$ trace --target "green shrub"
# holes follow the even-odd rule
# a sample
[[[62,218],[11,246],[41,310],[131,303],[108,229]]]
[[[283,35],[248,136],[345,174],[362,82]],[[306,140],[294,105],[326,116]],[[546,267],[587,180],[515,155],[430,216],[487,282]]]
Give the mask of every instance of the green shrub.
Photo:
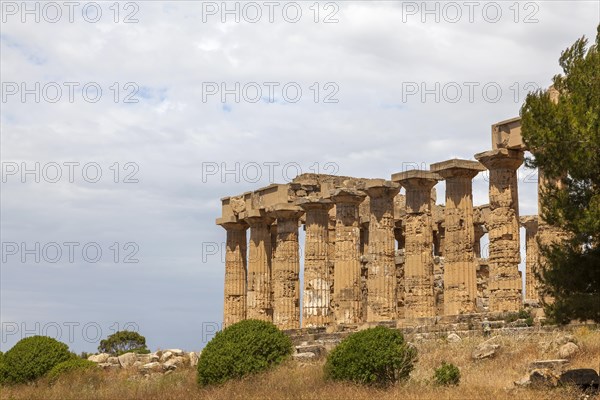
[[[3,361],[4,352],[0,352],[0,385],[2,385],[5,383],[7,376],[8,372]]]
[[[213,384],[219,384],[231,379],[262,371],[279,364],[292,353],[292,344],[291,339],[272,324],[264,321],[254,320],[245,320],[232,325],[217,333],[203,350],[198,361],[197,378],[198,384],[202,386]]]
[[[437,384],[442,385],[458,385],[460,381],[460,369],[453,364],[449,364],[442,362],[441,366],[435,370],[434,375],[434,379]]]
[[[149,351],[146,346],[146,341],[145,337],[136,332],[130,331],[118,331],[100,342],[98,349],[99,352],[106,353],[116,356],[129,352],[133,352],[141,354],[147,354]]]
[[[524,319],[531,318],[531,313],[528,311],[524,309],[520,309],[518,313],[518,318],[520,319]]]
[[[391,384],[399,380],[406,379],[413,369],[417,356],[416,349],[405,342],[402,333],[396,330],[380,326],[352,334],[344,340],[329,354],[325,366],[325,376],[330,379],[337,380],[346,380],[364,384],[371,384],[383,386]]]
[[[43,336],[31,336],[23,339],[16,343],[10,350],[6,352],[2,358],[4,382],[9,384],[30,382],[44,375],[57,364],[72,358],[72,353],[70,353],[67,345],[49,337]]]
[[[61,375],[74,372],[75,371],[82,371],[97,368],[97,364],[94,362],[86,360],[79,358],[71,359],[60,363],[56,365],[48,372],[47,376],[50,382],[55,382]]]

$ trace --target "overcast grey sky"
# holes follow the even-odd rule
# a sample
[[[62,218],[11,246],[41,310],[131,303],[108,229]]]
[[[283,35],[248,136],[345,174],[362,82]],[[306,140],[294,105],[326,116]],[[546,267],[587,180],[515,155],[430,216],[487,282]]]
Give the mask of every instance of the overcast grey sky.
[[[1,199],[2,244],[1,293],[2,351],[27,334],[48,334],[68,343],[74,351],[95,351],[98,341],[119,328],[139,329],[151,348],[200,349],[222,318],[224,258],[215,248],[224,246],[225,231],[213,223],[220,212],[219,198],[290,180],[299,172],[321,172],[372,178],[455,157],[471,159],[475,153],[491,149],[490,124],[518,115],[519,108],[528,89],[548,86],[558,67],[559,53],[583,35],[593,39],[600,14],[598,1],[486,2],[287,2],[225,3],[180,1],[44,3],[3,1],[0,39],[2,92],[1,135],[2,180]],[[520,184],[521,215],[536,213],[535,172],[523,171]],[[482,175],[475,180],[475,204],[487,203],[487,183]],[[438,186],[438,202],[443,202],[443,183]]]

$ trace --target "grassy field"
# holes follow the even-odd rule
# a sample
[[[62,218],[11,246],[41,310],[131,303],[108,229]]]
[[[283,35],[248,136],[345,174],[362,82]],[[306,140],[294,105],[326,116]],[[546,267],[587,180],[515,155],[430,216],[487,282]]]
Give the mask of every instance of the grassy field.
[[[1,389],[0,399],[56,400],[79,399],[159,399],[213,399],[217,400],[280,399],[427,399],[456,399],[565,400],[584,398],[576,389],[568,388],[547,389],[515,388],[513,382],[526,374],[527,364],[533,360],[557,358],[556,350],[545,350],[544,343],[561,333],[545,334],[530,333],[517,336],[501,336],[493,340],[503,347],[494,359],[475,361],[469,355],[482,338],[467,338],[456,344],[451,344],[442,339],[425,341],[416,345],[419,351],[419,360],[408,381],[386,389],[363,387],[351,384],[323,380],[322,363],[303,364],[291,360],[271,371],[217,387],[199,388],[196,383],[196,375],[193,369],[180,370],[165,376],[157,375],[146,379],[133,371],[106,372],[98,370],[83,374],[66,376],[53,386],[43,379],[34,384]],[[600,363],[600,331],[583,328],[579,328],[574,332],[581,350],[571,361],[570,368],[593,368],[598,370]],[[433,371],[442,361],[451,362],[459,367],[462,375],[460,385],[455,387],[438,387],[431,383]]]

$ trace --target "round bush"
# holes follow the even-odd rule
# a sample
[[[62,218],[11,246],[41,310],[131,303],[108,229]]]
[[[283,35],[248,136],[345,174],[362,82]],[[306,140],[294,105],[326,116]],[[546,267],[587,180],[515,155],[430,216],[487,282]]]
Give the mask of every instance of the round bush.
[[[4,364],[4,381],[9,384],[18,383],[23,383],[35,380],[45,374],[56,365],[73,357],[73,353],[70,353],[67,345],[49,337],[41,336],[31,336],[23,339],[16,343],[10,350],[6,352],[2,358],[2,364]]]
[[[417,356],[416,349],[405,342],[401,332],[380,326],[352,334],[345,339],[329,354],[325,366],[325,376],[330,379],[337,380],[345,380],[363,384],[386,386],[402,379],[406,379],[413,369]]]
[[[453,364],[449,364],[442,362],[441,366],[434,371],[434,379],[437,384],[442,385],[458,385],[460,381],[460,369]]]
[[[292,353],[292,340],[271,323],[257,320],[245,320],[232,325],[217,333],[203,350],[198,361],[197,380],[199,385],[204,386],[212,384],[219,384],[233,378],[239,378],[243,376],[265,370],[280,363]]]
[[[60,363],[56,365],[48,372],[47,376],[50,382],[55,382],[60,376],[64,374],[68,374],[72,373],[76,371],[83,371],[97,368],[97,364],[91,361],[79,358],[71,359]]]

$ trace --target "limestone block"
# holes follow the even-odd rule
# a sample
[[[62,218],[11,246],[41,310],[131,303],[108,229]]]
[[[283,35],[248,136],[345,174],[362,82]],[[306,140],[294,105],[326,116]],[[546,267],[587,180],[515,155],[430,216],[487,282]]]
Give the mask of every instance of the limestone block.
[[[137,361],[137,357],[135,353],[126,353],[119,356],[118,358],[119,364],[120,362],[121,367],[126,368],[133,366],[133,364]]]
[[[150,362],[152,363],[145,364],[140,367],[140,371],[144,373],[157,372],[163,372],[164,370],[163,366],[161,363],[157,362]]]
[[[163,363],[167,361],[173,357],[175,355],[170,351],[164,351],[161,356],[160,358],[160,362]]]
[[[315,359],[316,357],[316,355],[314,353],[310,352],[306,352],[304,353],[296,353],[292,355],[292,358],[298,361],[311,361]]]
[[[494,357],[501,345],[488,343],[484,342],[476,347],[473,351],[471,355],[473,359],[481,359],[490,358]]]
[[[579,352],[579,348],[575,343],[569,342],[567,343],[566,343],[560,347],[558,352],[560,357],[563,358],[569,358]]]
[[[198,363],[199,357],[197,353],[195,352],[191,352],[188,354],[190,366],[192,367],[196,367]]]
[[[89,361],[92,361],[98,363],[106,363],[110,355],[106,353],[99,353],[101,354],[94,355],[90,355],[88,358]]]
[[[457,343],[462,341],[461,337],[455,333],[452,333],[447,336],[447,341],[450,343]]]
[[[120,363],[118,357],[114,357],[110,356],[112,357],[107,358],[106,362],[111,364],[115,364],[120,365]]]

